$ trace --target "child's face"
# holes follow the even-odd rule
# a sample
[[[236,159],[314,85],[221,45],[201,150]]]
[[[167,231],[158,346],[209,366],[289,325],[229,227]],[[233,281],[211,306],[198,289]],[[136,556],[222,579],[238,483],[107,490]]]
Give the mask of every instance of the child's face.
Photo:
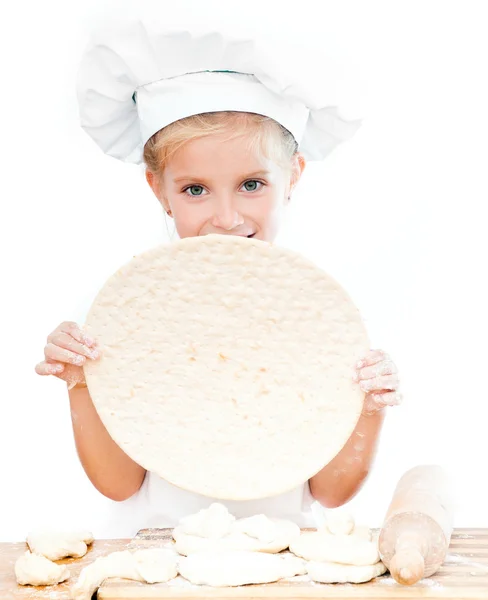
[[[180,238],[199,236],[209,234],[226,234],[247,236],[267,241],[273,241],[278,231],[291,188],[297,181],[306,163],[300,154],[296,161],[293,180],[274,162],[251,154],[241,138],[227,140],[221,135],[213,135],[188,142],[170,158],[164,170],[163,182],[156,182],[149,172],[147,180],[166,210],[174,219],[177,232]]]

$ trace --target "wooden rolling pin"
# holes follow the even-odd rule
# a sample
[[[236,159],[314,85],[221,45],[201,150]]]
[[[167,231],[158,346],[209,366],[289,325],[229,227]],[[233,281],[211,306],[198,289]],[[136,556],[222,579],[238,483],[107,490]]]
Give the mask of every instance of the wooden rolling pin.
[[[447,476],[441,467],[434,465],[422,465],[413,468],[405,473],[397,484],[380,533],[379,542],[379,552],[382,560],[389,570],[393,578],[400,584],[411,585],[423,578],[433,575],[444,562],[452,532],[452,500]]]

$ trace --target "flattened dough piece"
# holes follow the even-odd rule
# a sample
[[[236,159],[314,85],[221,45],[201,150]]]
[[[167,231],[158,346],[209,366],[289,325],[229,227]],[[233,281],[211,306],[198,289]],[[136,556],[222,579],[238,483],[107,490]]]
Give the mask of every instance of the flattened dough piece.
[[[150,583],[156,583],[165,582],[177,576],[177,555],[170,549],[146,549],[132,553],[128,551],[115,552],[99,558],[81,571],[79,578],[71,590],[71,600],[91,600],[93,594],[106,579],[115,577]]]
[[[335,535],[325,534],[321,532],[303,532],[300,536],[290,544],[290,551],[297,555],[309,561],[326,562],[331,562],[349,565],[354,565],[363,566],[376,564],[380,559],[378,550],[378,546],[376,542],[362,539],[358,536]]]
[[[300,534],[300,528],[291,521],[279,519],[269,519],[262,515],[234,521],[230,534],[220,538],[205,538],[186,534],[179,526],[174,529],[173,534],[176,552],[186,556],[197,552],[208,551],[225,551],[237,550],[270,553],[277,553],[288,548],[292,541],[298,538]]]
[[[28,551],[15,562],[15,572],[17,583],[21,585],[29,585],[38,586],[53,585],[63,582],[69,578],[69,571],[66,565],[58,565],[41,555],[33,554]]]
[[[307,563],[307,571],[312,580],[323,583],[361,583],[366,582],[385,573],[387,569],[383,563],[379,562],[373,565],[359,566],[339,564],[327,562],[318,562],[312,561]]]
[[[93,542],[93,535],[89,532],[69,532],[47,531],[36,531],[30,533],[27,537],[27,544],[32,552],[43,556],[52,561],[58,560],[67,557],[81,558],[87,553],[87,546]]]
[[[99,361],[90,361],[83,367],[92,400],[110,435],[133,460],[180,488],[214,498],[236,500],[258,499],[283,493],[301,485],[326,465],[342,449],[358,421],[365,395],[350,377],[354,363],[369,351],[369,341],[358,311],[341,285],[312,263],[295,252],[257,240],[229,235],[210,235],[184,239],[148,251],[130,261],[109,279],[96,298],[87,316],[86,332],[99,341],[103,355]],[[199,468],[194,468],[194,457],[198,456]]]
[[[307,573],[304,561],[290,555],[273,555],[256,552],[238,551],[198,552],[180,560],[179,570],[180,574],[192,583],[217,587],[237,586],[251,584],[268,583]]]

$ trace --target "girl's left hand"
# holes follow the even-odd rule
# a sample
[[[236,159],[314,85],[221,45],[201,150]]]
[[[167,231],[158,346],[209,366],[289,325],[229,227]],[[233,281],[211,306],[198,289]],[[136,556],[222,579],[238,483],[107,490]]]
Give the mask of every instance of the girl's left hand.
[[[373,414],[381,410],[387,406],[397,405],[401,403],[402,397],[398,391],[399,385],[399,380],[397,368],[393,362],[387,354],[381,350],[371,350],[366,357],[359,361],[355,366],[355,371],[353,376],[353,380],[359,383],[360,387],[366,394],[362,414],[368,416]]]

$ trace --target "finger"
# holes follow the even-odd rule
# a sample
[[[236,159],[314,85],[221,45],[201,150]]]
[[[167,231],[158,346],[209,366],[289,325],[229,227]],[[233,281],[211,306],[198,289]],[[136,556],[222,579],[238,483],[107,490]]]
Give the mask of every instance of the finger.
[[[382,390],[396,391],[399,386],[399,379],[397,375],[394,375],[375,377],[371,379],[363,380],[358,383],[363,391],[368,393],[373,392],[378,392]]]
[[[384,392],[379,394],[373,394],[373,397],[376,403],[383,406],[397,406],[403,402],[403,395],[399,392]]]
[[[59,347],[70,351],[76,354],[79,354],[94,360],[100,357],[100,351],[94,347],[90,348],[74,339],[70,334],[59,331],[54,333],[50,337],[49,342]]]
[[[379,362],[383,360],[388,360],[389,356],[382,350],[370,350],[368,354],[362,359],[357,362],[355,366],[356,369],[361,369],[365,367],[374,365]]]
[[[76,341],[89,347],[95,346],[96,344],[95,340],[85,334],[77,323],[68,321],[61,324],[53,334],[55,334],[60,331],[68,334],[72,336]]]
[[[368,397],[378,406],[382,408],[388,406],[396,406],[402,403],[403,398],[401,393],[395,391],[395,392],[386,391],[382,393],[369,394]]]
[[[52,375],[60,375],[64,370],[65,366],[61,363],[42,361],[36,365],[35,370],[36,373],[43,376]]]
[[[46,360],[49,362],[58,362],[70,364],[78,366],[82,366],[87,361],[86,357],[80,354],[77,354],[71,351],[58,346],[52,343],[48,343],[44,351]]]
[[[354,372],[354,376],[353,377],[355,381],[370,379],[377,377],[397,374],[398,371],[396,366],[391,359],[387,359],[379,362],[374,365],[366,367]]]
[[[400,404],[402,400],[402,395],[397,392],[386,392],[382,393],[372,394],[366,394],[362,413],[366,415],[372,415],[388,406],[392,406]]]
[[[61,378],[64,379],[68,385],[68,390],[72,389],[76,386],[82,385],[86,388],[86,383],[83,369],[71,366],[67,366]]]

